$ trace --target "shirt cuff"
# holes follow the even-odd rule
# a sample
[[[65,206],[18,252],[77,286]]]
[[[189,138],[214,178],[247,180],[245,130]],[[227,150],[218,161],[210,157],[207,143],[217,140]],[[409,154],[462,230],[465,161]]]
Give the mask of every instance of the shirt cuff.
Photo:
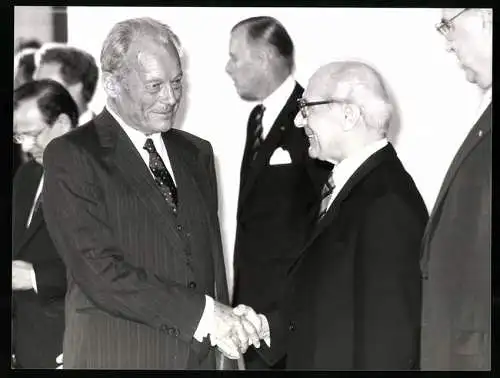
[[[33,267],[30,272],[31,275],[32,285],[35,292],[36,293],[38,293],[36,279],[35,271]]]
[[[193,337],[201,343],[205,336],[206,338],[213,328],[215,307],[213,298],[209,296],[205,295],[206,301],[204,310],[201,318]]]
[[[271,345],[270,331],[269,324],[267,319],[264,314],[260,314],[258,315],[261,321],[261,330],[260,337],[266,344],[269,348]]]

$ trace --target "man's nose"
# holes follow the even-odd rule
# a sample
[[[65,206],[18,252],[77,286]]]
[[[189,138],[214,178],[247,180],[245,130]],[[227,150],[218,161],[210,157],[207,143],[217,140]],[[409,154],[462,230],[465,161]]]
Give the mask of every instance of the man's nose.
[[[174,105],[177,101],[174,91],[171,85],[169,84],[168,84],[164,86],[161,96],[161,100],[162,102],[170,105]]]

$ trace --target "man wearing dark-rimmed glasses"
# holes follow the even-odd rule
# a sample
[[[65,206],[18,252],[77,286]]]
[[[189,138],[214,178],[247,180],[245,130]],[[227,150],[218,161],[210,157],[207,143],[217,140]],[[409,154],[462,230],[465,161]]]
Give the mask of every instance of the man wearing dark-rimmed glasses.
[[[492,83],[492,9],[466,9],[443,9],[441,22],[436,25],[437,30],[445,37],[448,51],[455,53],[468,81],[477,85],[485,94],[477,110],[475,122],[456,155],[444,179],[423,238],[421,265],[423,281],[423,302],[421,341],[421,370],[489,370],[491,366],[491,239],[492,131],[491,97]]]
[[[420,312],[420,243],[428,216],[426,207],[413,180],[403,166],[387,137],[393,109],[384,81],[378,72],[364,63],[350,61],[331,63],[319,68],[311,78],[299,104],[300,110],[295,119],[296,126],[304,130],[309,139],[309,156],[332,163],[334,167],[324,188],[315,227],[288,273],[287,291],[273,311],[263,312],[269,327],[263,326],[263,337],[267,327],[270,331],[270,348],[262,344],[258,351],[270,365],[286,353],[286,369],[357,370],[404,370],[417,369],[419,364]],[[233,311],[254,315],[251,309],[240,306]]]
[[[15,89],[13,98],[14,141],[20,145],[23,152],[30,154],[33,159],[21,166],[14,176],[12,204],[12,349],[14,368],[56,368],[56,356],[62,352],[63,334],[65,325],[64,316],[64,299],[66,291],[66,269],[48,233],[43,212],[41,207],[43,179],[43,157],[45,148],[51,140],[65,133],[77,125],[78,119],[78,108],[68,91],[60,84],[51,80],[30,81]]]

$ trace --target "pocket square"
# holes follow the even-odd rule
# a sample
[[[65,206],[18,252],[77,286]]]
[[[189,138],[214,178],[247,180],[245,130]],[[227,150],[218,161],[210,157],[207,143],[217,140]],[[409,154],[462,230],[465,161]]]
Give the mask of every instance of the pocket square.
[[[288,151],[280,147],[278,147],[274,152],[270,159],[269,165],[275,165],[288,164],[292,162],[291,157]]]

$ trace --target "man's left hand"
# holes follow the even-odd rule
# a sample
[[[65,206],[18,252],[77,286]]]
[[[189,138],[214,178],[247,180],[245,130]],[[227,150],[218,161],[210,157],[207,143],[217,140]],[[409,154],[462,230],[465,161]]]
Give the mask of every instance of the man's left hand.
[[[19,260],[12,260],[12,290],[29,290],[33,289],[33,284],[31,274],[32,269],[33,271],[33,266],[31,263]]]

